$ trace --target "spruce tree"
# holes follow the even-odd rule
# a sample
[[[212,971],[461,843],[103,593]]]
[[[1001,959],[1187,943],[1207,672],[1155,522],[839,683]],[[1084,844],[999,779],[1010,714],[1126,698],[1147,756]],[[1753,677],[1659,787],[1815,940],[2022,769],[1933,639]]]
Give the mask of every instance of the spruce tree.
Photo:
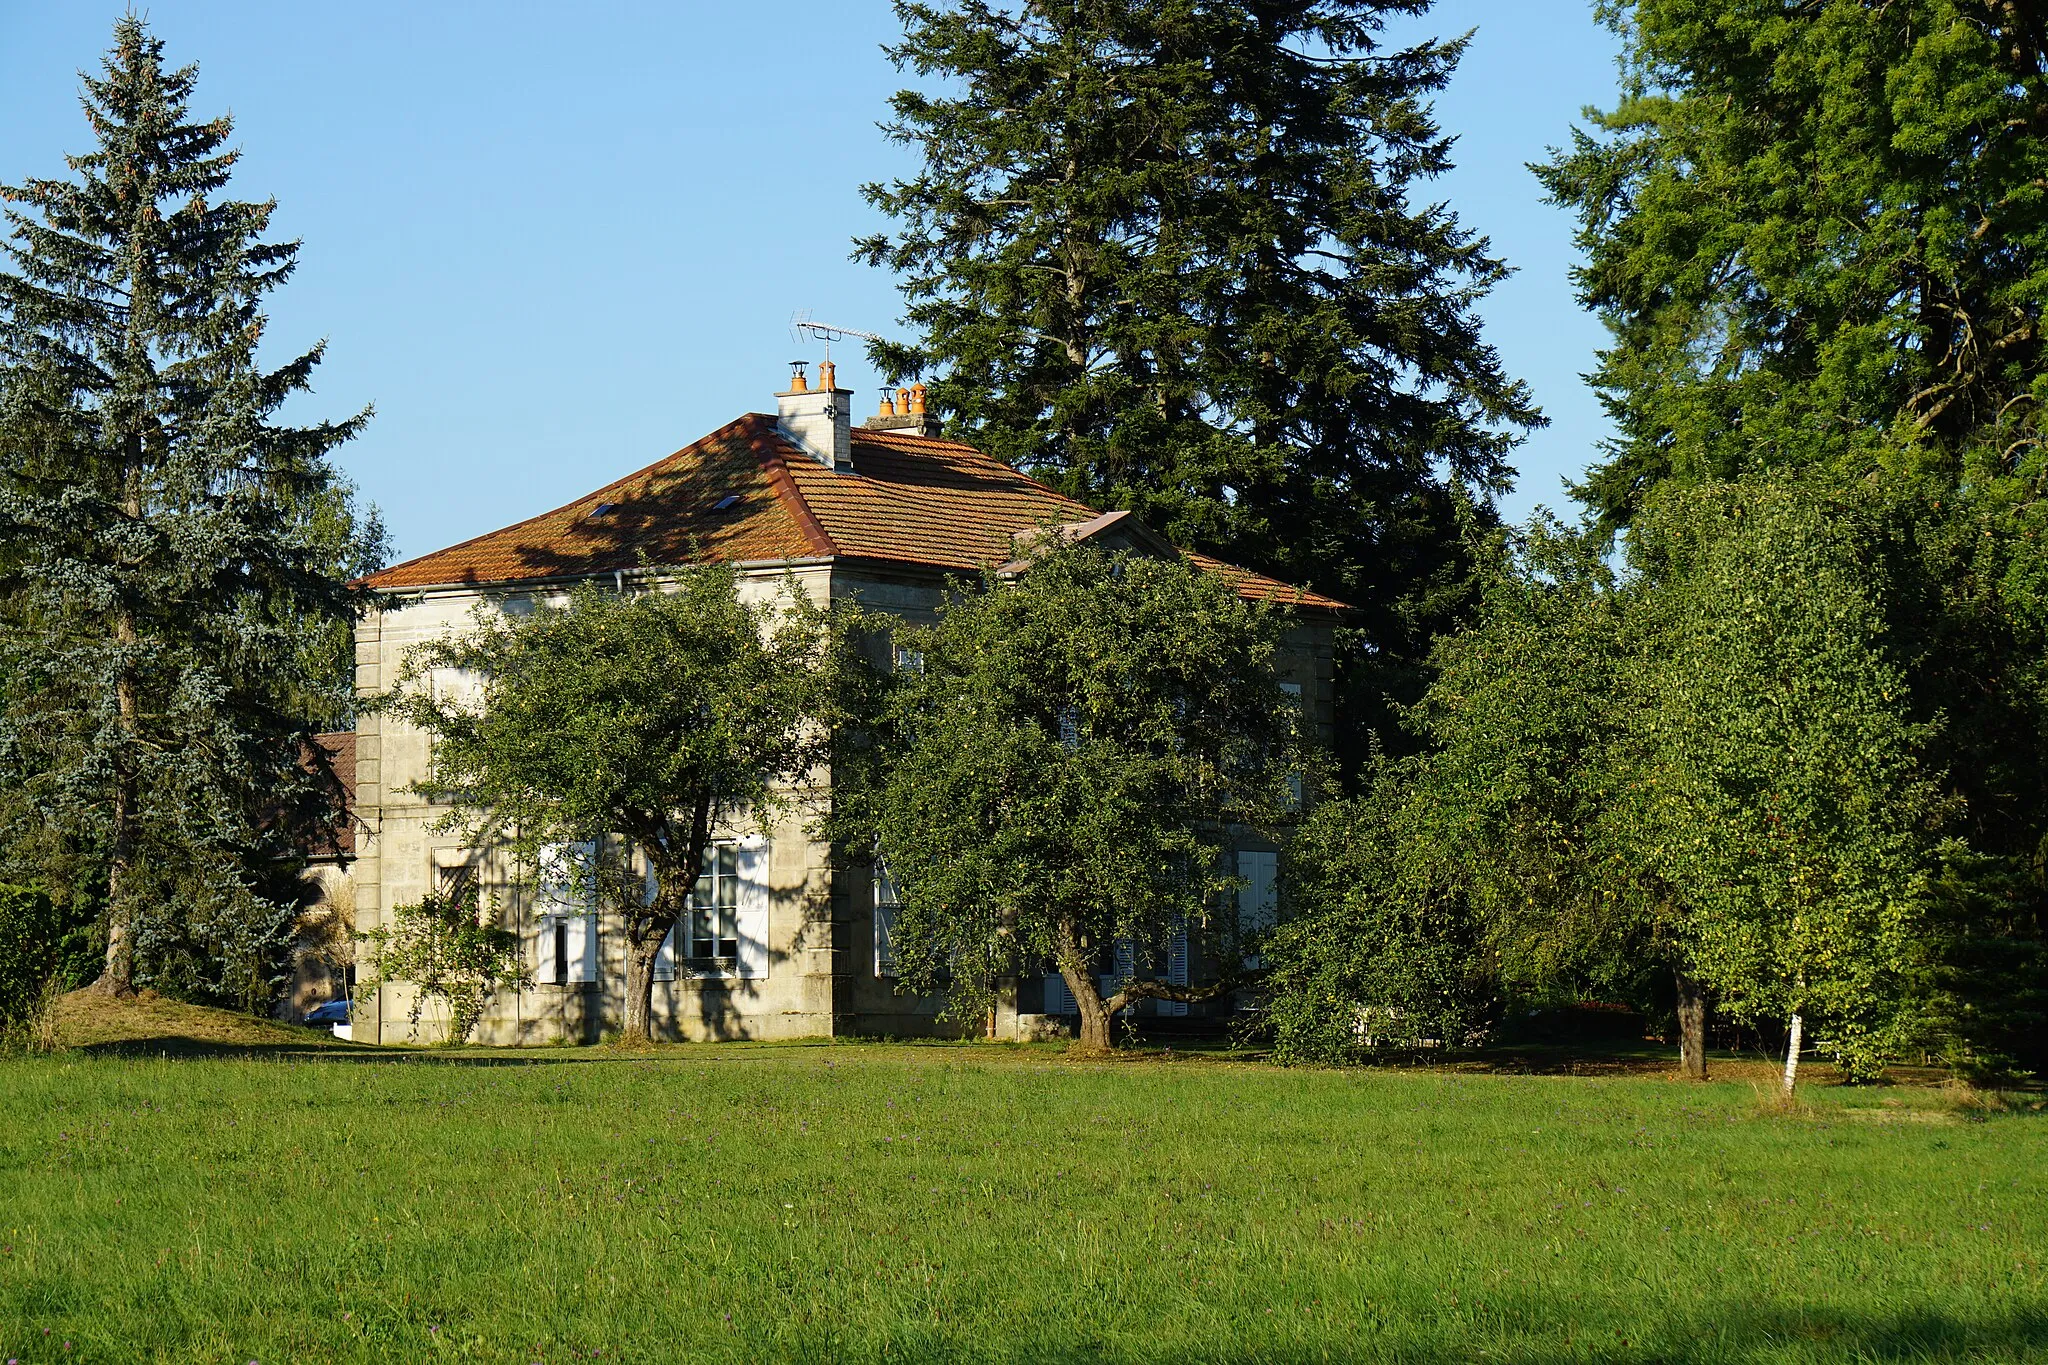
[[[877,348],[891,374],[936,373],[930,392],[956,434],[1096,505],[1129,507],[1178,542],[1332,594],[1358,606],[1353,695],[1398,691],[1468,577],[1457,530],[1466,497],[1483,520],[1511,475],[1506,458],[1523,430],[1543,420],[1482,338],[1473,304],[1507,269],[1441,204],[1413,202],[1413,192],[1449,168],[1450,139],[1434,123],[1427,100],[1449,80],[1465,40],[1385,47],[1386,19],[1426,12],[1429,0],[1030,0],[960,4],[897,3],[905,37],[889,54],[938,90],[899,92],[886,131],[924,154],[919,174],[864,191],[898,226],[858,243],[858,256],[898,272],[916,345]]]
[[[269,996],[265,957],[290,924],[287,890],[308,822],[332,818],[333,777],[309,735],[349,713],[350,679],[340,648],[356,605],[346,579],[375,561],[382,535],[358,516],[328,457],[368,416],[295,427],[274,420],[283,402],[308,387],[320,346],[269,369],[259,361],[264,297],[291,276],[298,244],[265,239],[275,205],[225,194],[236,159],[228,118],[195,119],[188,110],[196,69],[165,69],[163,44],[133,15],[120,19],[101,76],[81,76],[93,149],[68,159],[73,176],[6,187],[9,263],[0,273],[0,570],[4,570],[5,715],[0,717],[0,762],[17,793],[9,845],[57,844],[71,852],[64,868],[105,888],[105,988],[122,994],[151,977],[258,1006]]]

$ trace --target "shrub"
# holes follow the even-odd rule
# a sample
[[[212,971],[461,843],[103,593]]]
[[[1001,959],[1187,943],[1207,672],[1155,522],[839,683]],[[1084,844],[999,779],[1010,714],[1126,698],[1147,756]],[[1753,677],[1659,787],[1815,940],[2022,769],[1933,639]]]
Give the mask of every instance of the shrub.
[[[50,986],[64,965],[64,926],[49,897],[40,888],[0,884],[0,1029],[14,1030],[26,1024],[35,1015]]]

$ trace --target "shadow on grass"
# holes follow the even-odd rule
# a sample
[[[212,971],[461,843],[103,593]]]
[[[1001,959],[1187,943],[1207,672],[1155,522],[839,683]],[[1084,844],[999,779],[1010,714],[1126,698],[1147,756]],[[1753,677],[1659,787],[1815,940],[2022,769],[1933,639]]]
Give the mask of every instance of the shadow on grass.
[[[1973,1316],[1924,1306],[1878,1317],[1833,1310],[1730,1306],[1705,1318],[1642,1321],[1640,1330],[1607,1328],[1605,1341],[1578,1325],[1559,1321],[1554,1303],[1521,1324],[1473,1332],[1412,1330],[1414,1324],[1390,1323],[1334,1350],[1327,1341],[1303,1343],[1246,1342],[1234,1351],[1192,1350],[1185,1341],[1162,1342],[1150,1353],[1134,1352],[1125,1343],[1045,1337],[1017,1342],[1019,1358],[1072,1365],[1109,1359],[1164,1362],[1192,1360],[1281,1362],[1398,1362],[1402,1365],[1466,1365],[1477,1360],[1526,1365],[1677,1365],[1683,1362],[1814,1361],[1894,1362],[2032,1361],[2048,1356],[2048,1311],[2033,1309]],[[1564,1338],[1554,1343],[1527,1339],[1549,1334]]]
[[[846,1047],[829,1039],[784,1041],[769,1043],[667,1044],[643,1050],[606,1047],[497,1049],[312,1042],[225,1043],[168,1035],[78,1045],[61,1050],[77,1056],[139,1060],[171,1059],[262,1060],[348,1064],[426,1064],[491,1067],[608,1063],[699,1062],[718,1059],[782,1054],[816,1048]]]

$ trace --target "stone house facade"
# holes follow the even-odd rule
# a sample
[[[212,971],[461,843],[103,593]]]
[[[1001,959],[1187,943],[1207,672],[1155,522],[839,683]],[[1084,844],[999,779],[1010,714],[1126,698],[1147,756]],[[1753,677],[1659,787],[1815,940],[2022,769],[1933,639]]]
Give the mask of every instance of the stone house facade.
[[[836,386],[829,361],[814,388],[798,374],[772,414],[747,414],[664,459],[551,512],[386,569],[367,580],[388,602],[357,629],[357,688],[367,696],[393,685],[408,648],[466,624],[477,610],[517,613],[559,598],[579,580],[626,586],[658,583],[663,566],[722,560],[741,570],[741,593],[767,599],[791,581],[818,603],[846,598],[915,623],[931,620],[948,582],[1013,560],[1019,540],[1049,526],[1117,548],[1163,544],[1126,513],[1099,514],[965,445],[942,438],[913,390],[859,426],[850,417],[853,394]],[[803,794],[773,830],[723,829],[699,889],[705,901],[665,948],[655,976],[656,1034],[675,1039],[772,1038],[844,1034],[906,1036],[932,1033],[938,1002],[897,993],[888,956],[889,882],[870,868],[834,868],[829,848],[808,827],[830,788]],[[429,737],[389,719],[368,716],[357,731],[354,781],[360,839],[353,871],[356,926],[370,929],[398,907],[463,878],[476,878],[485,903],[521,938],[537,984],[499,998],[474,1041],[503,1044],[597,1041],[623,1017],[624,944],[552,868],[513,866],[505,849],[467,847],[433,826],[443,813],[407,791],[432,764]],[[1197,555],[1192,558],[1248,595],[1292,607],[1285,673],[1319,728],[1330,724],[1332,632],[1344,604]],[[994,1024],[999,1036],[1020,1037],[1061,1013],[1062,983],[1023,981]],[[389,985],[356,1014],[356,1041],[396,1043],[413,1038],[406,988]],[[1273,850],[1253,840],[1239,854],[1247,914],[1262,914],[1271,897]],[[441,1022],[427,1016],[418,1035],[430,1039]],[[434,679],[459,693],[465,678]]]

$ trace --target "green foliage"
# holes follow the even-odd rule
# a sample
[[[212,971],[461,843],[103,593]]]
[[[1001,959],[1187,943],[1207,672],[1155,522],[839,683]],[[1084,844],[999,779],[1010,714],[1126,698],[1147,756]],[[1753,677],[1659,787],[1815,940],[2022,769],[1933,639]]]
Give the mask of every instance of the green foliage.
[[[1226,963],[1235,959],[1234,928],[1210,911],[1236,880],[1220,869],[1230,824],[1269,829],[1284,817],[1301,754],[1295,701],[1282,691],[1274,668],[1285,619],[1187,562],[1110,553],[1056,539],[1020,578],[956,594],[933,627],[898,629],[896,672],[874,767],[848,770],[841,822],[849,841],[871,836],[903,896],[893,940],[905,989],[948,993],[958,1014],[978,1019],[996,979],[1057,966],[1081,1003],[1086,1040],[1106,1044],[1107,1019],[1145,995],[1164,995],[1165,942],[1179,925],[1203,930]],[[1106,1002],[1095,991],[1095,960],[1120,941],[1134,944],[1137,974]]]
[[[165,69],[162,44],[134,15],[118,21],[103,76],[83,81],[93,149],[70,159],[71,179],[33,179],[7,190],[7,269],[0,272],[0,671],[0,764],[9,796],[0,805],[11,860],[27,850],[45,884],[71,879],[56,899],[74,905],[105,886],[109,978],[121,990],[148,979],[261,1008],[283,972],[291,885],[311,833],[331,819],[336,782],[306,739],[350,714],[352,672],[343,647],[357,603],[345,581],[381,556],[381,530],[358,513],[328,457],[368,416],[302,427],[278,425],[279,408],[310,385],[320,347],[266,369],[259,356],[266,297],[292,274],[297,245],[265,240],[275,205],[229,198],[231,122],[189,116],[194,69]]]
[[[1914,945],[1919,1034],[1936,1058],[1965,1076],[1982,1081],[2048,1073],[2048,918],[2042,860],[1989,859],[1954,845],[1946,848],[1931,887],[1926,940]]]
[[[1655,674],[1656,759],[1632,819],[1659,874],[1684,891],[1695,946],[1736,973],[1720,980],[1735,1008],[1788,1009],[1807,994],[1827,995],[1838,1047],[1860,1069],[1916,1045],[2009,1066],[2037,963],[2043,892],[2027,872],[2048,829],[2048,576],[2044,576],[2042,304],[2048,285],[2048,151],[2040,133],[2048,86],[2048,32],[2031,6],[1914,0],[1899,3],[1639,0],[1603,7],[1627,51],[1619,102],[1541,172],[1555,199],[1578,213],[1587,263],[1578,284],[1614,337],[1596,374],[1620,433],[1582,491],[1601,527],[1634,526],[1629,548],[1668,650]],[[1827,986],[1802,992],[1797,960],[1826,959]],[[1765,493],[1772,471],[1794,480]]]
[[[846,644],[851,616],[814,606],[794,581],[763,603],[743,600],[730,565],[682,568],[642,593],[621,596],[585,582],[560,607],[507,604],[504,611],[480,607],[469,629],[409,651],[398,684],[375,705],[433,737],[434,772],[415,792],[453,807],[444,825],[465,830],[473,844],[508,847],[529,868],[546,845],[586,841],[599,847],[595,892],[606,910],[620,917],[630,946],[627,1033],[644,1041],[654,955],[685,907],[712,833],[732,819],[766,823],[827,756],[842,702],[857,691],[859,672]],[[447,670],[476,680],[474,698],[434,686],[434,676]],[[643,857],[649,876],[630,867],[626,843]]]
[[[1594,376],[1620,428],[1608,460],[1589,475],[1584,495],[1609,524],[1628,521],[1663,479],[1730,479],[1755,469],[1829,467],[1855,474],[1878,462],[2037,486],[2043,469],[2042,301],[2048,289],[2048,139],[2048,35],[2034,6],[1961,0],[1822,0],[1790,7],[1777,0],[1638,0],[1603,6],[1626,49],[1621,98],[1540,172],[1555,199],[1578,213],[1588,264],[1577,274],[1583,300],[1606,318],[1614,339]]]
[[[391,922],[356,934],[363,968],[355,993],[358,1001],[373,1000],[386,983],[409,983],[414,989],[408,1018],[415,1036],[427,1002],[438,1002],[447,1013],[446,1043],[457,1044],[467,1041],[495,993],[531,983],[517,934],[495,927],[495,905],[485,915],[475,881],[466,881],[452,896],[429,895],[417,904],[396,906]]]
[[[1497,1001],[1496,978],[1468,889],[1453,869],[1419,856],[1401,809],[1389,810],[1383,790],[1355,800],[1323,802],[1309,815],[1288,845],[1288,913],[1263,954],[1271,962],[1264,1025],[1271,1029],[1276,1061],[1333,1063],[1406,1054],[1429,1041],[1461,1047],[1483,1039]]]
[[[2035,971],[2039,892],[1961,885],[1982,863],[1941,852],[1967,815],[1934,686],[1953,675],[1939,644],[1953,635],[1928,602],[1929,564],[1943,562],[1948,512],[1912,490],[1806,476],[1659,489],[1638,512],[1619,573],[1603,559],[1603,538],[1539,524],[1497,556],[1475,624],[1438,645],[1436,683],[1410,715],[1425,752],[1381,767],[1379,788],[1345,835],[1372,853],[1332,860],[1319,833],[1302,860],[1343,873],[1302,879],[1301,925],[1281,940],[1276,1017],[1311,1019],[1342,981],[1353,1005],[1369,1004],[1383,951],[1358,917],[1422,926],[1426,943],[1465,951],[1511,993],[1628,999],[1647,1006],[1654,974],[1680,970],[1708,985],[1723,1012],[1752,1023],[1803,1013],[1833,1056],[1859,1077],[1926,1048],[2007,1057],[2018,1008],[1992,1003],[2006,988],[1971,963],[2003,924],[2014,972]]]
[[[1478,548],[1484,586],[1471,627],[1440,639],[1431,660],[1436,681],[1404,718],[1424,747],[1410,758],[1380,759],[1365,797],[1319,810],[1294,842],[1291,919],[1274,945],[1272,1016],[1277,1049],[1287,1059],[1331,1061],[1383,1056],[1426,1036],[1460,1043],[1483,1032],[1507,997],[1647,999],[1650,973],[1678,962],[1673,889],[1643,857],[1634,829],[1631,776],[1643,760],[1645,700],[1626,602],[1597,544],[1540,519],[1519,535]],[[1365,1011],[1414,1021],[1415,1033],[1378,1028],[1371,1046],[1355,1024]]]
[[[53,979],[60,973],[63,963],[61,921],[48,896],[36,888],[0,885],[0,1033],[23,1026],[33,1015]]]
[[[1655,588],[1666,643],[1654,665],[1653,763],[1640,777],[1655,788],[1645,802],[1646,855],[1687,895],[1686,939],[1697,973],[1736,1017],[1818,1015],[1837,1059],[1864,1075],[1898,1052],[1909,1011],[1906,972],[1912,944],[1922,937],[1926,887],[1946,810],[1926,752],[1936,724],[1908,714],[1906,665],[1884,601],[1886,523],[1881,499],[1808,480],[1677,489],[1650,502],[1631,536],[1631,553]]]
[[[1460,605],[1459,507],[1467,489],[1484,502],[1508,482],[1507,453],[1540,415],[1481,337],[1475,302],[1509,272],[1443,204],[1415,198],[1450,166],[1450,139],[1434,123],[1428,101],[1449,81],[1465,40],[1387,47],[1384,25],[1426,12],[1428,0],[1325,0],[1286,6],[1219,0],[1094,0],[1073,4],[897,3],[905,37],[889,54],[936,88],[899,92],[887,130],[924,157],[915,176],[865,190],[897,228],[859,241],[857,256],[897,273],[918,344],[877,351],[892,373],[936,372],[931,401],[975,444],[1097,506],[1129,507],[1174,540],[1355,603],[1358,648],[1346,656],[1361,721],[1388,686],[1406,690],[1432,629]]]

